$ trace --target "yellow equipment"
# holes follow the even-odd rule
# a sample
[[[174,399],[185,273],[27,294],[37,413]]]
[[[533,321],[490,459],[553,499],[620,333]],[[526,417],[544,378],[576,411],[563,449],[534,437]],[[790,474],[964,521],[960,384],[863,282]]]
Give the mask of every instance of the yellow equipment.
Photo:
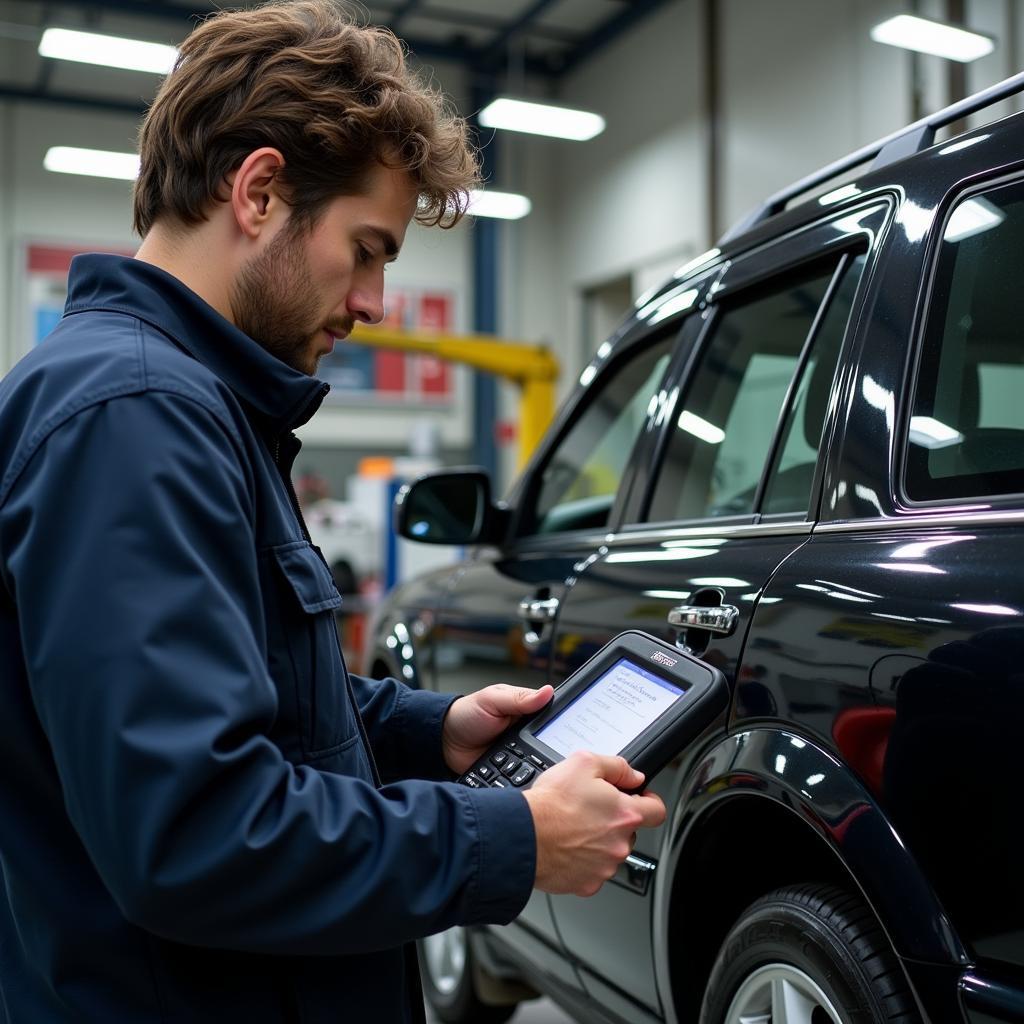
[[[420,353],[449,362],[464,364],[510,381],[520,388],[518,469],[524,466],[553,418],[555,407],[555,384],[559,370],[558,360],[547,349],[539,345],[504,340],[491,335],[448,335],[399,330],[385,327],[366,327],[359,325],[347,340],[370,347]]]

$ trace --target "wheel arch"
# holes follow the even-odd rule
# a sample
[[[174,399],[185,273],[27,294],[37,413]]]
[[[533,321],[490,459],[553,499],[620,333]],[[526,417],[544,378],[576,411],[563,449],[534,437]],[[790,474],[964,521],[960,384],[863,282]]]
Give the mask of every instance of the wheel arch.
[[[655,967],[669,1020],[697,1020],[703,989],[718,950],[733,922],[752,901],[778,886],[809,881],[832,882],[858,892],[870,906],[897,955],[930,962],[963,965],[970,962],[935,894],[880,807],[856,776],[832,754],[806,737],[778,729],[758,728],[725,737],[694,763],[674,809],[658,874],[669,892],[655,897],[654,924]]]

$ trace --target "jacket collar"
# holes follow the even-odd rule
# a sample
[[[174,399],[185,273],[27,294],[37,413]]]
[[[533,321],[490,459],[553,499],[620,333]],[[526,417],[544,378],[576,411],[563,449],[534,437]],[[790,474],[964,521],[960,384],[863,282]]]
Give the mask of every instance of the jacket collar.
[[[306,423],[319,407],[330,386],[289,367],[247,336],[176,278],[155,266],[129,257],[101,254],[75,256],[71,265],[65,316],[90,310],[120,311],[141,319],[168,336],[223,381],[244,403],[253,408],[276,434]]]

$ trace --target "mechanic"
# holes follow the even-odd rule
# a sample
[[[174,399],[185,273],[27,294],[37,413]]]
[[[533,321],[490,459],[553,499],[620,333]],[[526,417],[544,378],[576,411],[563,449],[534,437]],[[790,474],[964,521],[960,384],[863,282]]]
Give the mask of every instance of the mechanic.
[[[319,358],[356,323],[382,319],[384,266],[397,256],[411,220],[448,227],[463,214],[477,171],[464,123],[406,66],[402,46],[388,31],[356,24],[328,0],[304,0],[212,16],[187,38],[141,129],[133,218],[143,240],[135,259],[89,254],[72,265],[65,317],[51,336],[0,382],[0,1003],[10,1021],[387,1022],[422,1018],[413,940],[455,925],[508,922],[522,909],[534,886],[551,893],[593,894],[628,853],[636,828],[661,824],[665,810],[658,796],[623,794],[643,781],[621,758],[578,754],[546,773],[531,790],[471,790],[452,782],[516,716],[543,706],[552,692],[495,685],[459,699],[346,674],[332,614],[339,601],[327,568],[305,534],[289,479],[299,443],[292,432],[314,414],[328,388],[313,377]]]

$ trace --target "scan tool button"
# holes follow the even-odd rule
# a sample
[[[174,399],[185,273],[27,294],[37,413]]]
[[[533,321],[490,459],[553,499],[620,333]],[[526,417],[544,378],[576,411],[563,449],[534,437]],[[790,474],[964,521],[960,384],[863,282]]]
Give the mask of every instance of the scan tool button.
[[[471,773],[463,777],[462,782],[471,788],[484,788],[484,783],[475,774]]]
[[[490,784],[494,788],[508,788],[509,783],[506,780],[499,776],[496,776]]]
[[[509,757],[510,755],[505,751],[496,751],[491,757],[491,763],[500,768]]]
[[[517,773],[513,776],[511,780],[514,786],[523,786],[532,778],[535,773],[535,769],[527,764],[523,764]]]
[[[543,771],[548,767],[546,762],[536,754],[530,753],[529,756],[529,760],[539,769]]]
[[[501,773],[506,776],[511,778],[521,766],[522,762],[515,758],[509,758],[501,767]]]
[[[495,773],[495,769],[486,765],[480,765],[475,770],[475,774],[485,781],[489,780]]]
[[[526,756],[526,752],[515,740],[507,744],[508,749],[518,758],[523,758]]]

